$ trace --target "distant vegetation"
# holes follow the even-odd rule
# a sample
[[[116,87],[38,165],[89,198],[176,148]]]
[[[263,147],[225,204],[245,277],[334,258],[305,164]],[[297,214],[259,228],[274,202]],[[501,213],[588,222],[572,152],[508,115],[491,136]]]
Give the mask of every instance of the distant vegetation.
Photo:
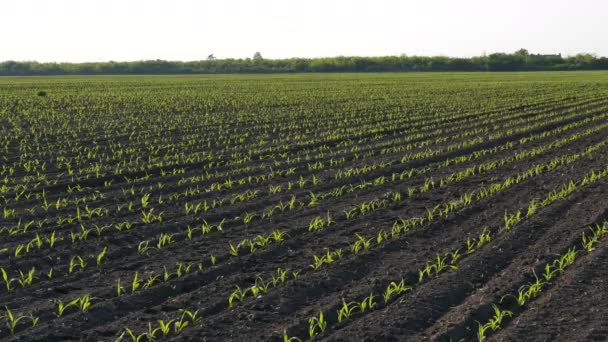
[[[234,73],[283,73],[306,72],[385,72],[454,71],[527,71],[608,70],[608,58],[585,54],[563,57],[559,54],[552,55],[530,54],[525,48],[513,53],[495,53],[485,56],[461,58],[438,56],[433,57],[415,56],[351,57],[265,59],[256,53],[257,58],[235,59],[223,59],[209,58],[205,60],[184,62],[176,61],[153,60],[128,62],[62,63],[43,63],[28,61],[23,62],[7,61],[0,63],[0,75],[72,75],[119,74],[199,74]]]

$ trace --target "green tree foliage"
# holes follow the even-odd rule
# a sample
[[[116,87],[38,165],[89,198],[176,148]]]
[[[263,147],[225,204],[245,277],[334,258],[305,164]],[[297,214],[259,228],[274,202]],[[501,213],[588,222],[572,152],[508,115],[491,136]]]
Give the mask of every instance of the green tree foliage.
[[[308,59],[304,58],[276,59],[263,59],[258,52],[253,58],[239,59],[218,59],[211,55],[205,60],[184,62],[176,61],[152,60],[128,62],[66,63],[42,63],[31,61],[6,61],[0,63],[0,75],[56,75],[135,74],[204,74],[227,73],[283,73],[306,72],[407,72],[430,71],[530,71],[553,70],[591,70],[608,69],[608,58],[595,56],[590,54],[580,54],[570,57],[563,57],[559,54],[553,55],[530,54],[526,49],[521,49],[513,53],[494,53],[487,56],[464,58],[458,58],[439,56],[430,57],[420,56],[347,57],[347,56]]]

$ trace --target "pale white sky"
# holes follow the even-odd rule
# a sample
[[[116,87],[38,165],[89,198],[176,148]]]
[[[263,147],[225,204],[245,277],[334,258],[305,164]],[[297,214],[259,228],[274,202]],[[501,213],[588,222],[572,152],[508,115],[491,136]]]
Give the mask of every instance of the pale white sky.
[[[379,0],[369,1],[347,0],[310,0],[306,1],[272,0],[175,0],[171,1],[149,0],[144,1],[120,0],[0,0],[0,60],[89,61],[160,59],[175,60],[200,60],[212,53],[219,58],[249,58],[258,50],[266,58],[305,57],[348,55],[434,55],[469,56],[500,51],[511,52],[523,47],[534,53],[562,53],[566,55],[585,52],[608,56],[608,0]]]

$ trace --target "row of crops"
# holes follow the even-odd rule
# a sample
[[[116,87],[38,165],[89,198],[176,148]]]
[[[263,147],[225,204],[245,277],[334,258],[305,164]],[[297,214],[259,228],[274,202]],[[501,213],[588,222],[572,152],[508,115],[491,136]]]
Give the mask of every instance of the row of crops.
[[[607,284],[602,282],[608,243],[608,73],[565,73],[491,74],[413,74],[51,78],[0,78],[0,312],[0,339],[126,341],[181,340],[239,341],[374,340],[582,340],[607,338]],[[573,311],[569,302],[595,309]]]

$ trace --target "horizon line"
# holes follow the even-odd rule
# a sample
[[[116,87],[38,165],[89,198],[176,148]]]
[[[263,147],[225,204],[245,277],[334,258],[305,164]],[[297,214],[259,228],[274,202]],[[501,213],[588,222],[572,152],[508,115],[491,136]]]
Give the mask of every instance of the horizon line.
[[[14,62],[19,63],[58,64],[79,64],[102,63],[123,63],[146,62],[178,62],[182,63],[197,62],[227,61],[234,60],[240,61],[249,60],[256,60],[256,57],[215,57],[216,54],[210,54],[207,58],[183,60],[165,59],[158,58],[154,59],[115,60],[111,59],[107,60],[91,61],[40,61],[33,59],[7,59],[0,61],[0,63]],[[414,54],[410,55],[405,53],[400,54],[382,55],[335,55],[331,56],[299,57],[269,58],[262,56],[257,60],[267,60],[271,61],[284,60],[305,60],[326,59],[349,58],[385,58],[392,57],[405,58],[407,57],[412,58],[416,57],[425,58],[439,58],[462,59],[468,59],[486,57],[497,54],[514,55],[520,50],[512,52],[499,51],[488,53],[484,53],[480,55],[465,56],[447,55],[442,54],[436,55],[424,55]],[[563,58],[571,58],[582,55],[589,56],[596,58],[607,58],[607,56],[602,56],[596,53],[584,52],[580,52],[573,55],[564,55],[560,52],[550,54],[544,53],[528,53],[529,56],[559,56]],[[213,58],[209,58],[209,56],[214,56]]]

